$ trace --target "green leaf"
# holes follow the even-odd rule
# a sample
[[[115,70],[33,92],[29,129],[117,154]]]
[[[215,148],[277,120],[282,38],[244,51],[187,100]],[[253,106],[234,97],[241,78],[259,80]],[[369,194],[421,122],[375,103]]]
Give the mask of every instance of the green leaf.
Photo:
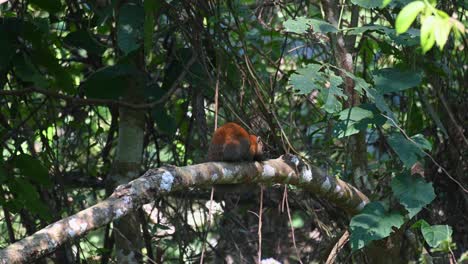
[[[365,90],[368,98],[369,98],[371,102],[374,102],[377,108],[384,114],[390,118],[394,120],[395,120],[394,114],[393,113],[385,101],[384,97],[383,96],[380,92],[373,88],[366,88]]]
[[[348,32],[349,35],[358,35],[368,31],[375,31],[383,33],[387,35],[394,32],[394,29],[385,26],[379,25],[367,25],[363,26],[350,29]]]
[[[392,1],[390,0],[351,0],[352,3],[356,5],[360,6],[364,8],[370,9],[371,8],[382,8],[389,4]]]
[[[392,133],[387,139],[389,144],[396,153],[405,166],[405,167],[410,168],[420,159],[424,157],[424,153],[418,148],[419,147],[407,139],[400,133]]]
[[[119,48],[123,51],[125,55],[133,51],[138,49],[143,41],[144,25],[145,15],[143,7],[139,5],[131,3],[125,3],[120,9],[118,20],[117,33],[117,41]]]
[[[392,180],[391,185],[394,195],[406,209],[409,214],[409,218],[411,218],[417,214],[422,208],[430,203],[434,200],[435,196],[434,189],[431,183],[426,183],[422,177],[410,175],[408,171],[397,176]]]
[[[311,19],[304,17],[298,17],[295,19],[289,19],[282,23],[284,27],[287,32],[291,32],[299,34],[303,34],[307,32],[308,29],[312,28],[313,31],[323,33],[334,33],[338,32],[337,28],[325,21],[316,19]]]
[[[128,79],[131,75],[133,78],[138,78],[139,74],[137,69],[133,66],[126,64],[119,64],[103,68],[98,71],[94,73],[86,80],[82,84],[82,88],[84,91],[86,96],[90,98],[111,99],[117,99],[120,97],[122,97],[129,84]]]
[[[293,90],[298,94],[309,94],[313,90],[320,90],[325,83],[326,79],[322,76],[321,72],[319,72],[323,65],[317,64],[309,64],[304,68],[298,69],[296,73],[292,74],[288,82],[293,86]]]
[[[334,33],[338,32],[338,29],[336,27],[329,23],[325,21],[316,19],[309,19],[309,22],[312,27],[312,29],[314,32],[327,33]]]
[[[342,104],[339,99],[339,97],[340,97],[346,100],[347,96],[343,93],[342,89],[338,87],[338,86],[342,84],[343,82],[342,78],[338,76],[331,72],[330,75],[329,81],[327,84],[329,85],[328,90],[326,87],[321,89],[321,96],[323,96],[325,104],[323,105],[323,109],[327,112],[332,114],[342,110]]]
[[[369,125],[373,124],[377,126],[383,125],[387,120],[379,114],[374,104],[362,104],[358,107],[353,107],[346,109],[339,113],[339,121],[335,125],[333,129],[333,134],[339,138],[356,134],[360,131],[366,130]]]
[[[372,76],[375,84],[376,89],[381,93],[384,94],[400,91],[415,87],[421,84],[422,79],[421,72],[419,72],[408,70],[403,71],[395,68],[387,68],[374,71]]]
[[[372,202],[367,204],[360,214],[355,215],[351,220],[350,227],[351,234],[350,239],[352,251],[355,251],[361,249],[372,241],[379,240],[389,236],[392,232],[393,227],[399,228],[404,222],[403,216],[397,213],[387,213],[380,202]]]
[[[34,83],[35,86],[43,88],[48,88],[49,84],[48,80],[41,74],[37,70],[25,54],[17,54],[12,61],[13,61],[14,68],[15,72],[19,79],[25,82],[29,82]]]
[[[442,50],[445,44],[446,43],[451,30],[452,24],[451,22],[450,24],[450,18],[439,18],[439,17],[435,19],[434,30],[435,41],[438,46]]]
[[[283,22],[283,26],[285,27],[285,31],[300,34],[306,33],[309,28],[310,30],[310,24],[309,20],[305,17],[301,16],[302,17],[298,17],[295,19],[289,19]]]
[[[45,186],[51,186],[51,182],[49,176],[47,168],[43,166],[41,162],[37,159],[29,155],[25,154],[20,154],[13,159],[13,162],[16,168],[18,168],[21,174],[27,178],[37,183],[41,184]]]
[[[106,47],[100,44],[91,33],[85,30],[79,30],[70,33],[64,38],[64,42],[69,45],[74,47],[83,49],[90,53],[100,56],[106,49]]]
[[[419,147],[420,148],[429,151],[432,149],[432,144],[421,134],[417,134],[411,137],[411,138]]]
[[[423,53],[425,53],[431,49],[435,43],[434,27],[436,19],[435,16],[427,16],[422,22],[421,29],[421,33],[420,40]]]
[[[403,8],[398,15],[395,22],[395,26],[397,34],[400,34],[406,32],[410,26],[414,21],[419,13],[422,12],[425,7],[425,3],[422,1],[414,1]]]
[[[425,240],[428,244],[430,246],[433,248],[437,247],[442,243],[445,241],[451,241],[451,237],[453,232],[451,227],[447,225],[435,225],[431,226],[423,226],[421,227],[421,231]]]
[[[12,192],[16,195],[15,198],[16,198],[14,202],[19,204],[22,208],[25,208],[31,211],[32,213],[37,214],[43,219],[50,221],[51,217],[50,210],[40,198],[38,191],[37,192],[36,187],[26,180],[21,178],[15,178],[9,186]]]
[[[18,168],[21,174],[27,178],[37,183],[41,184],[45,186],[51,186],[52,184],[49,178],[49,173],[46,167],[43,166],[41,162],[37,159],[29,155],[25,154],[20,154],[13,159],[13,162],[16,168]]]

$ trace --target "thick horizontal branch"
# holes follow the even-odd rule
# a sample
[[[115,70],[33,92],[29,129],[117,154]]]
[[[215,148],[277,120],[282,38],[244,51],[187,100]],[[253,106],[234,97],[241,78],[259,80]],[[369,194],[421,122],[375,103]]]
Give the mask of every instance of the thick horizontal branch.
[[[334,177],[328,176],[317,168],[305,163],[293,155],[284,155],[279,158],[262,162],[248,163],[234,163],[212,162],[183,167],[165,167],[149,170],[142,176],[124,185],[119,186],[109,198],[76,214],[56,222],[0,251],[0,264],[6,264],[30,262],[53,252],[67,241],[81,237],[90,231],[107,224],[135,210],[144,204],[153,200],[158,196],[176,190],[199,186],[209,186],[214,184],[251,183],[285,183],[295,185],[316,195],[327,199],[350,214],[354,214],[360,211],[368,201],[368,198],[354,187]]]

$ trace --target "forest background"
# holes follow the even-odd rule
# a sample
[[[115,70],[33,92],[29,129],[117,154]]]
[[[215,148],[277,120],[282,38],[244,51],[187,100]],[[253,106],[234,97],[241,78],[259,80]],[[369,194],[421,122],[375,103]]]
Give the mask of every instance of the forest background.
[[[92,1],[53,0],[13,0],[0,3],[0,220],[0,263],[9,257],[41,263],[172,263],[217,262],[251,263],[270,258],[285,263],[350,263],[409,263],[461,263],[468,260],[468,203],[467,76],[466,1],[351,0],[289,1],[217,1],[100,0]],[[20,255],[14,246],[48,225],[107,200],[118,185],[127,183],[148,171],[166,165],[181,167],[205,162],[212,131],[229,120],[237,122],[263,139],[267,160],[289,154],[321,170],[313,182],[322,192],[303,188],[298,180],[284,183],[281,178],[266,181],[252,172],[247,188],[212,188],[212,178],[195,187],[187,186],[154,195],[149,203],[103,219],[99,213],[80,219],[79,225],[69,224],[73,232],[54,226],[56,234],[65,234],[53,243],[42,238]],[[351,190],[367,196],[341,197],[344,202],[357,199],[363,203],[349,212],[324,193],[336,191],[342,179]],[[160,187],[166,186],[167,177],[159,178]],[[253,168],[247,162],[239,167]],[[230,164],[216,164],[226,169]]]

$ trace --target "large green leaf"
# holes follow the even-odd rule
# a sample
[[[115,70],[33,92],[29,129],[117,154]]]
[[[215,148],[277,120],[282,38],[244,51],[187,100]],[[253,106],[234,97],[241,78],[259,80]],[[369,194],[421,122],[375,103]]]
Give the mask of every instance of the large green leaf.
[[[422,227],[421,225],[421,231],[425,240],[428,244],[430,246],[434,248],[439,246],[440,245],[445,242],[450,242],[453,231],[451,227],[447,225],[435,225],[431,226],[427,225],[423,225]]]
[[[379,114],[374,104],[362,104],[358,107],[353,107],[346,109],[339,113],[339,121],[335,125],[333,131],[334,135],[340,138],[358,133],[360,131],[367,129],[369,125],[373,124],[377,126],[383,125],[387,120]]]
[[[328,70],[324,72],[321,71],[323,65],[317,64],[308,64],[305,68],[299,69],[290,77],[289,82],[293,86],[293,91],[299,94],[309,94],[314,90],[320,91],[318,97],[323,103],[322,108],[329,113],[335,113],[342,110],[342,103],[340,102],[340,98],[347,99],[347,95],[343,94],[342,88],[339,87],[343,82],[342,78],[334,74],[334,72]]]
[[[51,220],[51,216],[49,208],[46,205],[40,198],[39,194],[35,186],[25,179],[19,178],[13,178],[9,185],[11,192],[15,194],[14,204],[10,204],[17,210],[25,208],[31,211],[32,213],[37,214],[43,219],[50,221]]]
[[[294,19],[289,19],[283,22],[283,26],[284,26],[286,31],[289,32],[300,34],[306,33],[309,28],[310,30],[310,24],[309,20],[305,17],[301,16]]]
[[[389,236],[392,232],[394,227],[399,228],[404,222],[403,216],[397,213],[387,213],[380,202],[371,202],[365,206],[361,213],[357,214],[351,219],[350,226],[351,234],[350,239],[352,251],[355,251],[361,249],[372,241],[379,240]]]
[[[139,48],[143,42],[144,34],[144,24],[145,16],[144,9],[142,6],[132,3],[126,3],[120,8],[119,13],[118,23],[117,30],[117,42],[120,49],[126,54],[127,54]]]
[[[359,6],[370,9],[371,8],[382,8],[389,4],[392,1],[390,0],[351,0],[352,3]]]
[[[410,168],[420,159],[424,156],[424,154],[418,145],[405,138],[402,134],[398,133],[391,133],[387,139],[388,142],[392,148],[396,153],[405,166],[405,167]]]
[[[366,89],[365,87],[366,94],[370,101],[375,103],[376,107],[384,114],[390,118],[394,120],[395,120],[394,115],[390,108],[385,101],[383,94],[379,93],[381,92],[371,87],[367,87]]]
[[[342,110],[342,104],[339,98],[347,99],[347,96],[343,92],[341,87],[337,87],[343,83],[342,78],[338,76],[331,72],[330,71],[330,76],[325,88],[322,87],[320,95],[322,96],[324,103],[323,108],[326,112],[330,113],[334,113],[338,112]]]
[[[17,169],[19,169],[21,175],[28,179],[45,186],[51,186],[51,182],[49,176],[47,168],[43,166],[41,162],[37,159],[29,155],[25,154],[20,154],[13,159],[13,163]]]
[[[422,24],[421,27],[420,42],[423,52],[424,53],[428,51],[432,48],[435,43],[434,27],[435,25],[436,17],[434,16],[428,16],[426,17],[425,17],[421,24]]]
[[[408,171],[397,176],[392,180],[391,185],[394,195],[406,209],[409,214],[409,218],[411,218],[417,214],[422,208],[430,203],[434,200],[435,196],[434,189],[431,183],[426,183],[422,177],[410,175]]]
[[[91,75],[87,80],[82,83],[82,87],[85,93],[85,95],[91,98],[112,99],[117,99],[123,96],[125,91],[129,85],[128,78],[138,78],[139,74],[137,69],[133,66],[126,64],[118,64],[111,66],[107,67],[100,70]]]
[[[322,76],[321,72],[319,72],[323,65],[317,64],[309,64],[304,68],[298,69],[296,73],[292,74],[288,82],[293,86],[293,90],[298,94],[309,94],[312,90],[317,89],[315,90],[320,90],[325,83],[326,79]]]
[[[396,31],[398,34],[406,32],[411,25],[414,21],[419,13],[423,11],[425,9],[426,5],[423,1],[414,1],[403,8],[398,15],[396,19],[395,24]]]
[[[301,34],[306,33],[308,29],[312,28],[313,32],[328,33],[333,33],[338,32],[337,28],[329,23],[325,21],[316,19],[312,19],[304,17],[298,17],[294,19],[289,19],[284,22],[283,25],[286,31]]]
[[[400,91],[418,86],[421,83],[422,79],[421,73],[419,72],[408,70],[403,71],[395,68],[385,68],[373,72],[373,78],[375,85],[376,89],[383,94]]]

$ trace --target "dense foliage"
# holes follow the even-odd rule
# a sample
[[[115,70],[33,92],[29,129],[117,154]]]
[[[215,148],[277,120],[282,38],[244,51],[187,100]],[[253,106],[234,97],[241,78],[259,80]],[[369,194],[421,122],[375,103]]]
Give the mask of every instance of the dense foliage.
[[[466,46],[465,29],[466,3],[453,1],[330,1],[125,1],[13,0],[0,4],[0,131],[2,159],[0,165],[0,247],[5,247],[55,221],[95,204],[108,195],[112,188],[107,184],[118,144],[126,138],[120,134],[121,108],[144,112],[143,150],[139,172],[166,164],[180,166],[204,162],[215,122],[235,121],[262,137],[269,159],[285,153],[294,153],[321,167],[328,173],[353,184],[372,200],[361,213],[351,218],[322,200],[295,188],[287,188],[291,223],[287,213],[277,210],[283,198],[283,186],[268,186],[264,200],[262,256],[284,261],[322,262],[345,229],[351,231],[350,241],[337,257],[340,262],[360,261],[371,255],[375,245],[395,250],[404,263],[413,260],[446,262],[466,258],[467,246],[468,171]],[[153,205],[140,212],[145,249],[142,254],[158,263],[198,261],[206,236],[211,246],[207,246],[207,262],[230,255],[250,263],[256,254],[258,221],[259,189],[254,187],[247,192],[220,199],[211,226],[207,226],[209,190],[191,190],[157,198]],[[78,263],[79,259],[106,263],[114,257],[111,225],[71,243],[53,257],[57,263]],[[378,243],[383,239],[394,242],[392,246]],[[291,238],[291,226],[296,236]]]

